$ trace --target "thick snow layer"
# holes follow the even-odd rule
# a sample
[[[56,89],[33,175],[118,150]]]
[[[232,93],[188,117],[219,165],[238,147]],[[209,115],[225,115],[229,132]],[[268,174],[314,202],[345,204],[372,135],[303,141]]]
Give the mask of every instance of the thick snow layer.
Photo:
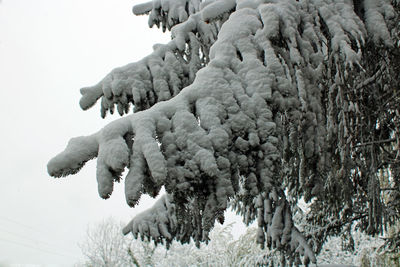
[[[234,0],[222,0],[220,1],[216,1],[213,3],[205,7],[202,11],[202,18],[203,20],[208,22],[209,21],[215,20],[222,17],[224,14],[228,13],[233,10],[236,6],[236,1]]]
[[[132,10],[135,15],[141,15],[150,13],[149,16],[149,25],[151,28],[154,24],[158,27],[162,27],[164,31],[167,29],[171,29],[174,25],[178,24],[187,20],[189,16],[198,12],[200,8],[201,0],[155,0],[141,4],[135,5]]]

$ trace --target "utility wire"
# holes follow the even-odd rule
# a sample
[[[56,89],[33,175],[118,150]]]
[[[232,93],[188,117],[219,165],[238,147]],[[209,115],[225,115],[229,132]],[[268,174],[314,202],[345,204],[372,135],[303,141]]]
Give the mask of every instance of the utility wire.
[[[27,225],[17,221],[1,215],[0,217],[0,221],[7,221],[21,226],[39,233],[45,234],[47,235],[48,233],[33,227],[29,225]],[[20,243],[16,241],[12,241],[12,240],[8,242],[10,242],[24,246],[32,248],[43,251],[48,253],[52,253],[51,251],[44,249],[37,248],[32,246],[28,244]],[[56,254],[64,256],[66,256],[68,255],[62,253],[56,252]],[[7,232],[12,234],[15,235],[21,236],[20,234],[12,233],[8,231]],[[69,253],[73,253],[68,256],[68,257],[71,257],[74,253],[70,251],[67,252]],[[45,243],[47,242],[36,240],[35,241],[36,242],[40,242]],[[47,243],[49,246],[54,247],[54,245]],[[24,237],[25,239],[29,239],[30,238]],[[1,237],[1,240],[5,240]],[[64,250],[62,247],[61,250]]]
[[[34,231],[46,234],[45,232],[28,225],[24,224],[9,218],[2,216],[0,216],[0,220],[6,221],[17,224],[24,227]]]
[[[18,242],[16,241],[10,240],[0,237],[0,240],[3,241],[10,243],[16,244],[22,246],[30,248],[47,253],[60,256],[71,258],[72,257],[77,257],[71,254],[69,255],[63,253],[52,251],[49,250],[36,247],[30,245],[22,242]]]
[[[25,235],[13,232],[0,228],[0,231],[16,236],[23,239],[31,241],[37,243],[41,243],[47,246],[52,247],[58,247],[58,249],[60,249],[64,251],[68,251],[68,252],[73,254],[75,252],[73,252],[68,249],[63,248],[59,247],[55,244],[53,244],[40,240],[35,239],[25,236]]]
[[[0,216],[0,222],[1,224],[1,220],[10,222],[16,224],[20,225],[21,226],[36,232],[41,233],[48,236],[49,232],[46,232],[37,228],[33,227],[29,225],[24,224],[15,220],[5,217],[1,215]],[[4,227],[4,223],[3,225],[0,225]]]

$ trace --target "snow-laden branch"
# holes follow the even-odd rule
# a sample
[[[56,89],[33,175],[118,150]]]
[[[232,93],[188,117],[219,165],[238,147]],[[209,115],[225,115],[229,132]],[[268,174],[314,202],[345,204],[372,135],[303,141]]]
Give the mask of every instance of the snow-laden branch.
[[[236,6],[236,0],[154,0],[141,4],[135,5],[132,10],[135,15],[140,15],[149,14],[148,23],[150,28],[155,25],[160,28],[161,27],[163,31],[170,30],[176,25],[178,25],[184,22],[192,15],[202,11],[202,19],[207,22],[221,20],[227,14],[232,12]]]
[[[166,29],[170,30],[174,26],[187,20],[189,16],[198,12],[201,8],[202,0],[154,0],[141,4],[135,5],[132,10],[135,15],[140,15],[149,14],[149,20],[148,18],[149,28],[155,25],[162,28],[164,32]]]
[[[145,110],[158,102],[168,100],[176,95],[185,87],[192,83],[196,74],[209,60],[209,48],[214,43],[219,29],[214,23],[206,23],[203,18],[203,13],[208,14],[210,8],[215,12],[215,3],[205,3],[201,5],[198,1],[166,1],[154,1],[152,7],[153,13],[160,8],[166,12],[169,10],[181,13],[184,5],[188,2],[186,7],[190,9],[189,16],[181,20],[175,20],[174,13],[167,13],[171,16],[167,19],[179,23],[173,28],[171,33],[173,38],[168,44],[160,44],[153,46],[155,51],[138,62],[129,64],[115,69],[95,86],[82,88],[80,106],[85,110],[91,108],[101,97],[101,117],[105,117],[108,110],[112,114],[116,107],[118,112],[121,116],[128,113],[132,104],[135,111]],[[135,14],[140,13],[151,5],[146,3],[134,7]],[[231,4],[230,9],[217,12],[216,14],[224,14],[232,9]],[[205,10],[199,10],[205,5]]]
[[[165,45],[155,45],[153,53],[138,62],[129,64],[115,69],[96,85],[91,87],[81,88],[82,97],[80,101],[80,106],[85,110],[91,107],[101,98],[101,114],[104,118],[107,111],[113,113],[116,105],[120,115],[128,113],[131,103],[136,111],[145,110],[158,102],[167,100],[177,95],[183,88],[192,83],[198,70],[202,68],[208,59],[208,48],[214,41],[214,37],[215,33],[211,30],[210,26],[199,20],[199,15],[192,15],[189,20],[178,26],[174,32],[175,38]],[[197,36],[192,32],[198,32]]]
[[[134,207],[143,193],[155,196],[163,185],[169,196],[160,200],[151,210],[134,219],[125,230],[152,238],[158,242],[164,239],[168,242],[173,238],[184,241],[191,237],[196,241],[206,241],[210,230],[233,199],[237,211],[250,221],[257,218],[259,225],[258,241],[288,252],[288,256],[303,255],[304,262],[315,261],[313,252],[292,222],[291,211],[282,187],[287,186],[293,198],[304,196],[306,200],[323,194],[324,174],[331,172],[332,140],[340,134],[332,118],[335,102],[323,100],[324,90],[338,88],[343,81],[342,71],[361,65],[361,49],[368,35],[375,36],[374,28],[365,29],[363,21],[356,15],[352,4],[348,1],[317,0],[303,1],[242,1],[232,8],[233,0],[213,1],[201,11],[193,14],[172,29],[174,39],[168,45],[157,48],[153,54],[138,63],[124,67],[111,73],[98,86],[83,90],[83,107],[89,107],[102,95],[105,109],[118,102],[126,103],[126,99],[134,98],[134,106],[145,110],[122,118],[110,124],[92,136],[73,139],[64,151],[49,162],[48,169],[52,176],[62,176],[77,172],[87,160],[97,156],[97,177],[100,195],[104,198],[110,197],[114,181],[118,181],[124,169],[129,168],[125,181],[126,201]],[[231,13],[220,29],[215,42],[210,39],[209,64],[195,72],[194,82],[184,82],[185,72],[179,54],[188,42],[193,45],[194,32],[207,27],[204,18],[212,20],[225,17],[226,12]],[[178,231],[170,208],[191,227]],[[149,12],[150,5],[142,5],[138,13]],[[153,1],[166,5],[171,1]],[[377,9],[378,5],[371,5],[365,8]],[[157,101],[151,98],[149,92],[157,96]],[[141,108],[141,101],[151,101]]]
[[[132,232],[135,237],[141,236],[142,239],[147,238],[151,238],[157,243],[163,240],[167,240],[167,242],[171,242],[176,234],[179,227],[183,226],[178,224],[178,221],[176,216],[175,205],[169,201],[169,195],[163,195],[153,206],[153,207],[139,214],[124,227],[123,232],[125,235]]]

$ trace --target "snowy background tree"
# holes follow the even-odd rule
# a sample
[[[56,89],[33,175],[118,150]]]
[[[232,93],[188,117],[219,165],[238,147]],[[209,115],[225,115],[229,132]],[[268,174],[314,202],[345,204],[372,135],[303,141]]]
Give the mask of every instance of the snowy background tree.
[[[111,217],[97,224],[88,227],[85,240],[79,245],[83,254],[86,258],[86,262],[85,266],[114,267],[134,266],[135,262],[137,262],[136,258],[130,253],[132,239],[124,238],[121,231],[121,224]]]
[[[131,105],[134,113],[111,123],[93,135],[71,139],[66,149],[49,162],[48,171],[52,176],[59,177],[77,173],[88,160],[97,157],[97,177],[99,193],[102,198],[110,198],[115,180],[119,182],[125,169],[129,170],[124,180],[127,204],[134,207],[143,193],[156,197],[163,186],[167,192],[152,208],[136,217],[125,227],[124,232],[170,244],[174,239],[186,244],[191,238],[198,244],[206,240],[216,221],[224,222],[224,211],[230,206],[242,215],[245,223],[258,222],[257,240],[259,244],[283,251],[282,264],[316,261],[315,256],[328,236],[348,231],[354,223],[371,235],[383,233],[385,228],[399,221],[400,195],[399,165],[399,102],[398,89],[400,68],[399,51],[399,2],[382,0],[326,0],[276,1],[248,0],[184,1],[156,0],[133,7],[136,15],[149,14],[149,26],[156,25],[171,32],[172,39],[169,43],[154,45],[154,52],[138,62],[115,69],[95,86],[81,89],[81,108],[88,109],[101,99],[101,115],[117,110],[120,115],[128,114]],[[299,231],[292,222],[295,208],[301,199],[309,203],[310,211],[306,214],[310,226]],[[388,238],[388,245],[399,243],[399,234]]]
[[[249,227],[245,233],[235,238],[232,229],[233,224],[224,225],[216,224],[210,234],[210,239],[207,245],[203,243],[198,249],[193,242],[186,244],[181,244],[175,241],[171,243],[169,249],[162,245],[155,246],[152,241],[128,238],[122,235],[122,226],[114,218],[109,218],[89,227],[85,241],[80,246],[86,258],[85,263],[78,266],[119,266],[186,267],[202,267],[209,266],[218,267],[273,266],[280,261],[281,255],[277,249],[271,250],[267,248],[261,249],[256,241],[257,227],[253,226]],[[329,266],[338,266],[382,267],[397,266],[395,261],[391,260],[392,256],[379,251],[384,242],[379,238],[373,238],[355,229],[353,233],[354,241],[354,250],[350,251],[345,247],[340,237],[332,237],[327,240],[317,258],[320,267]]]

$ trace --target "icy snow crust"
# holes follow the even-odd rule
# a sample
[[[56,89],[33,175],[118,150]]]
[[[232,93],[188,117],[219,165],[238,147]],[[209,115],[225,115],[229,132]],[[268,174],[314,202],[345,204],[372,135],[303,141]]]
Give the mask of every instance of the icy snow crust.
[[[249,0],[235,1],[156,0],[133,7],[134,14],[149,14],[149,24],[172,30],[172,39],[168,44],[155,46],[153,53],[142,60],[114,70],[95,86],[81,89],[82,97],[79,105],[87,110],[101,98],[101,113],[103,117],[115,107],[122,116],[133,105],[135,113],[114,121],[93,135],[71,139],[66,149],[49,162],[48,171],[53,176],[59,177],[77,173],[87,160],[97,157],[97,175],[99,195],[107,199],[113,191],[113,182],[119,181],[125,168],[130,169],[124,180],[127,204],[135,207],[143,193],[156,196],[163,185],[167,192],[151,209],[134,218],[123,231],[169,244],[174,239],[187,243],[192,237],[196,242],[205,241],[216,220],[223,221],[223,215],[230,202],[248,223],[257,218],[259,228],[258,243],[284,250],[292,262],[301,260],[305,263],[316,261],[313,251],[293,224],[291,211],[281,185],[289,173],[282,167],[283,161],[293,165],[305,198],[309,199],[321,186],[316,178],[329,168],[327,145],[332,126],[327,120],[321,105],[322,77],[327,74],[324,65],[329,64],[350,69],[360,64],[361,48],[367,36],[391,46],[385,20],[393,17],[393,10],[386,0],[365,0],[366,26],[354,12],[352,2],[347,0],[288,0],[276,1]],[[338,73],[328,73],[334,78]]]

